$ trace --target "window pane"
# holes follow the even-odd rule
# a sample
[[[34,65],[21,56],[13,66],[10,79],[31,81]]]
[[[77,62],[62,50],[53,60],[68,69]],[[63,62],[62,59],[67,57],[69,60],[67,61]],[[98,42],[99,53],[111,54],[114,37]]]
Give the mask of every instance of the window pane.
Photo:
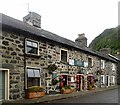
[[[28,71],[28,77],[34,77],[33,69],[27,69]]]
[[[92,67],[92,58],[88,58],[88,67]]]
[[[40,70],[34,70],[34,76],[36,77],[40,77]]]
[[[37,43],[32,42],[34,48],[35,46],[37,49],[38,44],[37,46]]]
[[[32,46],[32,42],[31,41],[27,41],[27,44],[28,46]]]
[[[67,62],[67,51],[65,51],[61,50],[61,61]]]
[[[38,52],[37,48],[29,47],[27,47],[27,53],[30,53],[37,54]]]
[[[28,87],[35,86],[40,86],[40,78],[28,78]]]

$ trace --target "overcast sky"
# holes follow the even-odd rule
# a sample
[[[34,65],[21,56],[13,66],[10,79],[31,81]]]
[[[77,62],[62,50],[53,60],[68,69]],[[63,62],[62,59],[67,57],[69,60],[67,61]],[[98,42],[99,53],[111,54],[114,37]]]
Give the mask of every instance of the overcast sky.
[[[84,33],[88,40],[88,44],[97,36],[101,33],[107,28],[112,28],[117,26],[118,24],[118,1],[120,0],[0,0],[0,13],[1,13],[5,14],[14,18],[22,21],[22,18],[29,13],[28,12],[28,11],[35,12],[41,15],[42,16],[41,25],[42,28],[49,31],[66,38],[74,41],[78,36],[78,34],[83,33]],[[29,4],[29,11],[28,8],[28,2]]]

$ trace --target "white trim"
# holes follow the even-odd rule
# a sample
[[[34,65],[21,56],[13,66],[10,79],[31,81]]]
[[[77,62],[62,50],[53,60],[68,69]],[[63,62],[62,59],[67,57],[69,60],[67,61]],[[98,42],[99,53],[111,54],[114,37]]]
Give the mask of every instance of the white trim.
[[[38,55],[39,57],[39,42],[38,41],[27,38],[25,40],[25,53],[27,54],[34,55]],[[37,47],[38,51],[37,54],[27,53],[27,40],[30,41],[34,42],[38,44],[38,49]]]
[[[115,71],[116,70],[116,66],[113,62],[112,64],[112,70]]]
[[[111,83],[112,85],[115,84],[115,76],[111,76],[110,80],[111,78]]]
[[[110,54],[108,54],[109,56],[115,59],[120,61],[120,59]]]
[[[1,71],[5,71],[5,85],[6,83],[5,88],[5,100],[9,100],[9,69],[1,68],[0,69]]]
[[[105,60],[101,60],[101,62],[102,66],[101,64],[101,69],[104,69],[105,67]]]
[[[105,84],[105,75],[101,75],[100,77],[102,77],[103,78],[101,83],[102,84],[100,85]],[[100,79],[101,82],[101,78]]]
[[[68,61],[68,50],[61,48],[60,51],[60,62],[61,60],[61,52],[62,50],[67,52],[67,63]]]

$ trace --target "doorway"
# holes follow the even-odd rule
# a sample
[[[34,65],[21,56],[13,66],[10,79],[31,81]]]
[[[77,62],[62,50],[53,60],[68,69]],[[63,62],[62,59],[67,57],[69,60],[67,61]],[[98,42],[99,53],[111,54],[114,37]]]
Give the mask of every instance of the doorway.
[[[108,83],[106,83],[108,87],[109,85],[109,76],[107,74],[106,78],[106,82]]]
[[[0,69],[0,100],[9,100],[9,70],[7,69]]]

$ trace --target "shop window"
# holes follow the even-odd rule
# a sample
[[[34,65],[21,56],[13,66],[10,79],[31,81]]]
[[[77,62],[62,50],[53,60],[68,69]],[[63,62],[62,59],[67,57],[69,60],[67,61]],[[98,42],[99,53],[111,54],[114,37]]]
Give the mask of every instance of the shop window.
[[[33,54],[38,55],[38,42],[33,41],[29,40],[26,40],[26,53],[29,54]]]
[[[63,50],[61,50],[61,61],[66,62],[67,62],[67,51]]]
[[[28,87],[35,86],[40,86],[40,69],[32,68],[27,68],[27,83]]]

